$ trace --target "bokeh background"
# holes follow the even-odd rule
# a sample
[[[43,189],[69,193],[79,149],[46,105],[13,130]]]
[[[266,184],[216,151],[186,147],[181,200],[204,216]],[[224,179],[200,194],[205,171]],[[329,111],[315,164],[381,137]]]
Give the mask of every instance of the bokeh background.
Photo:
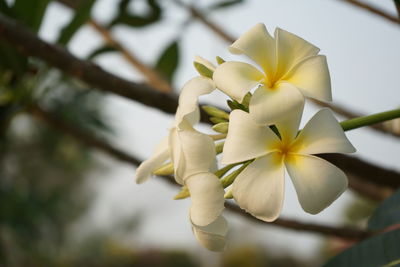
[[[270,224],[251,221],[237,214],[226,212],[230,227],[228,249],[222,253],[209,252],[199,245],[192,234],[188,218],[189,200],[172,200],[179,189],[156,177],[141,186],[134,183],[135,167],[87,144],[98,138],[141,161],[149,157],[157,143],[166,135],[173,120],[172,115],[120,96],[95,90],[91,86],[46,64],[38,58],[25,56],[18,47],[3,41],[0,34],[0,266],[318,266],[352,243],[346,240],[313,233],[280,228]],[[197,75],[192,61],[197,54],[214,62],[217,55],[227,60],[244,58],[230,55],[227,50],[229,38],[234,39],[257,23],[264,22],[271,34],[277,26],[296,34],[321,48],[321,53],[327,56],[331,74],[334,104],[360,114],[368,114],[395,108],[399,105],[400,31],[399,25],[344,1],[332,0],[229,1],[117,0],[24,1],[0,0],[1,13],[23,23],[47,42],[63,46],[80,59],[94,62],[110,73],[137,83],[147,83],[161,91],[177,95],[184,82]],[[337,202],[318,215],[307,215],[299,205],[292,184],[288,181],[282,217],[304,222],[337,226],[348,225],[361,228],[378,202],[393,192],[387,187],[373,188],[374,196],[366,197],[349,189]],[[358,150],[356,156],[385,168],[400,171],[398,138],[364,128],[348,132],[347,136]],[[397,17],[396,8],[393,1],[363,1]],[[217,92],[203,98],[201,102],[226,108],[226,97]],[[303,120],[307,121],[319,107],[309,101]],[[203,19],[221,28],[228,36],[216,33]],[[77,129],[88,134],[77,137],[70,134]],[[201,125],[201,130],[210,131],[209,126]],[[339,121],[346,118],[338,113]]]

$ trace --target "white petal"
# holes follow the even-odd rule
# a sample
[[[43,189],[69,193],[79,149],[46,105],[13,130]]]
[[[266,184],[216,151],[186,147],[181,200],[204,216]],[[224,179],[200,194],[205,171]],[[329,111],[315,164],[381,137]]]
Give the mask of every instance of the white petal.
[[[236,179],[233,184],[233,197],[240,207],[250,213],[257,218],[267,222],[274,221],[279,215],[282,207],[284,196],[284,166],[281,158],[278,153],[273,152],[256,160],[247,167]]]
[[[338,122],[334,117],[332,113],[329,109],[322,109],[311,118],[294,142],[293,147],[296,153],[305,154],[330,153],[351,153],[356,151],[356,150],[345,135],[343,130]]]
[[[157,147],[155,152],[151,157],[140,164],[136,170],[136,183],[140,184],[144,182],[149,179],[149,178],[155,170],[162,166],[162,165],[170,156],[170,152],[168,144],[168,137],[165,137],[160,143]]]
[[[180,177],[183,181],[190,176],[203,172],[209,172],[213,168],[215,161],[216,154],[214,142],[212,138],[193,129],[191,130],[178,130],[178,136],[181,149],[182,153],[181,155],[184,159],[184,163],[180,173],[179,172]]]
[[[210,224],[206,226],[198,226],[192,223],[192,229],[195,236],[199,242],[206,248],[212,251],[222,251],[225,247],[225,237],[228,231],[228,225],[226,220],[223,216],[219,216],[215,221]]]
[[[241,62],[232,61],[221,64],[217,67],[213,75],[213,80],[215,81],[216,87],[237,101],[242,102],[243,98],[249,91],[260,83],[264,76],[260,71],[253,66],[249,64]]]
[[[199,56],[195,56],[195,60],[194,61],[199,63],[205,66],[209,69],[213,71],[215,71],[216,67],[214,64],[207,60]]]
[[[257,89],[251,99],[249,107],[251,117],[258,123],[271,125],[276,123],[282,136],[289,139],[296,135],[303,111],[304,103],[304,98],[298,89],[287,83],[281,83],[275,88],[271,89],[263,86]]]
[[[184,171],[186,165],[181,146],[181,143],[179,139],[178,132],[178,128],[174,127],[170,129],[169,140],[169,145],[171,152],[171,159],[173,163],[174,167],[174,175],[175,181],[179,184],[183,185],[183,181]]]
[[[185,179],[185,183],[189,190],[192,202],[190,210],[190,215],[191,221],[195,224],[199,226],[205,226],[213,222],[220,215],[224,208],[224,190],[218,177],[211,173],[205,173],[201,173],[188,177],[190,178]]]
[[[346,175],[338,168],[330,163],[320,158],[308,155],[290,154],[285,158],[285,164],[288,172],[295,187],[299,201],[304,211],[312,214],[316,214],[326,208],[346,190],[348,183]]]
[[[254,122],[249,114],[241,110],[235,110],[231,112],[228,133],[224,146],[223,151],[222,164],[229,164],[244,161],[262,156],[275,149],[279,146],[280,142],[279,138],[269,128],[264,125],[259,125]]]
[[[239,38],[238,40],[233,43],[229,49],[230,52],[234,54],[244,54],[261,66],[266,73],[275,73],[275,62],[276,58],[275,53],[275,40],[269,34],[264,24],[259,23],[253,27]]]
[[[320,55],[318,56],[314,56],[306,59],[301,62],[290,71],[283,79],[297,87],[305,96],[317,99],[321,101],[330,101],[332,100],[330,76],[327,63],[325,56]]]
[[[275,36],[277,49],[277,71],[276,76],[281,77],[291,69],[298,63],[304,59],[318,54],[319,49],[310,43],[299,37],[291,33],[281,29],[277,28],[275,32]]]
[[[179,99],[179,105],[175,117],[175,126],[179,126],[184,118],[192,125],[196,124],[199,120],[200,116],[198,106],[198,97],[202,95],[211,93],[215,88],[215,86],[212,80],[204,77],[195,77],[187,82],[184,86],[181,92]]]

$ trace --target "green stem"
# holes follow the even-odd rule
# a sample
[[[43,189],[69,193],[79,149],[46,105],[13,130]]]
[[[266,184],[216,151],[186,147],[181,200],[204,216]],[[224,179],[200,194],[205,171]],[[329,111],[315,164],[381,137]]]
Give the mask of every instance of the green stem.
[[[370,115],[356,118],[347,120],[340,123],[344,131],[347,131],[366,126],[394,119],[400,117],[400,109],[396,109],[388,111],[387,111]]]

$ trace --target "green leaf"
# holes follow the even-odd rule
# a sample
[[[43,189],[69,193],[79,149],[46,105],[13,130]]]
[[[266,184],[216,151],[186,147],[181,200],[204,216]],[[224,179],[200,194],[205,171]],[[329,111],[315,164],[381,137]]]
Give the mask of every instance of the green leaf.
[[[179,62],[179,45],[176,39],[173,42],[169,44],[161,54],[157,61],[154,68],[157,71],[167,80],[171,82],[173,79],[177,69]]]
[[[353,267],[357,266],[368,267],[375,267],[379,266],[382,267],[397,266],[400,262],[400,251],[399,246],[400,234],[400,230],[396,230],[372,237],[357,244],[341,253],[326,263],[323,267]]]
[[[388,227],[396,224],[400,224],[400,189],[378,206],[379,207],[375,210],[368,223],[368,229],[373,230],[381,230]]]
[[[34,0],[36,1],[28,0],[16,0],[12,8],[13,13],[16,18],[24,23],[36,32],[39,30],[42,21],[46,10],[48,5],[51,0]]]
[[[77,31],[89,20],[91,13],[92,7],[93,7],[96,0],[85,0],[80,2],[79,6],[76,8],[74,16],[70,22],[70,23],[65,26],[61,31],[60,35],[57,42],[63,45],[67,45]]]
[[[129,11],[129,5],[132,0],[121,0],[119,6],[119,11],[116,16],[111,22],[109,26],[110,27],[114,26],[118,24],[123,24],[128,25],[134,27],[144,27],[156,22],[161,19],[162,10],[157,1],[158,0],[146,0],[147,5],[149,9],[148,13],[144,15],[142,14],[138,15]]]
[[[215,10],[219,9],[228,8],[238,4],[240,4],[244,2],[244,0],[225,0],[227,1],[222,1],[214,4],[208,7],[209,10]]]
[[[104,45],[96,49],[89,54],[88,58],[89,60],[93,60],[93,59],[101,54],[105,53],[116,52],[117,50],[113,47],[108,45]]]

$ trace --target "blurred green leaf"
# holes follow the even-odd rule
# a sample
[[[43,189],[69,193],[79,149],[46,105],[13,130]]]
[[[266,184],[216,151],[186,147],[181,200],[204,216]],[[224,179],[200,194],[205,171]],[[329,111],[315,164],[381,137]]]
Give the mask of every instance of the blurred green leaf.
[[[46,10],[48,5],[51,0],[34,0],[36,1],[28,0],[16,0],[12,8],[13,13],[17,19],[23,22],[32,29],[36,32],[39,30],[42,21]]]
[[[238,4],[240,4],[244,2],[244,0],[225,0],[227,1],[222,1],[211,5],[207,8],[210,10],[215,10],[224,8],[228,8]]]
[[[89,60],[93,60],[96,57],[104,53],[108,53],[118,51],[113,47],[108,45],[104,45],[96,49],[89,54],[88,58]]]
[[[400,251],[399,246],[400,234],[400,230],[395,230],[383,234],[372,237],[359,243],[339,254],[324,265],[324,267],[355,267],[353,266],[371,267],[398,266],[400,263]]]
[[[141,27],[149,25],[156,22],[160,19],[162,14],[162,10],[159,5],[157,0],[146,0],[147,6],[149,7],[149,11],[146,15],[140,14],[142,15],[133,14],[129,12],[129,5],[132,0],[121,0],[119,7],[119,11],[116,16],[112,21],[109,26],[110,27],[119,24],[123,24],[128,25],[134,27]]]
[[[381,230],[395,224],[400,224],[400,190],[397,190],[392,196],[387,199],[381,204],[378,207],[374,212],[370,219],[368,223],[368,228],[371,230]]]
[[[169,44],[161,54],[155,66],[155,68],[163,77],[169,81],[172,81],[175,73],[177,69],[179,62],[179,45],[177,40],[174,40]]]
[[[93,7],[96,0],[84,0],[86,1],[81,1],[79,6],[76,9],[74,17],[72,19],[69,24],[64,27],[61,31],[60,35],[57,42],[63,45],[67,45],[68,43],[77,31],[89,20],[91,13],[92,7]]]

